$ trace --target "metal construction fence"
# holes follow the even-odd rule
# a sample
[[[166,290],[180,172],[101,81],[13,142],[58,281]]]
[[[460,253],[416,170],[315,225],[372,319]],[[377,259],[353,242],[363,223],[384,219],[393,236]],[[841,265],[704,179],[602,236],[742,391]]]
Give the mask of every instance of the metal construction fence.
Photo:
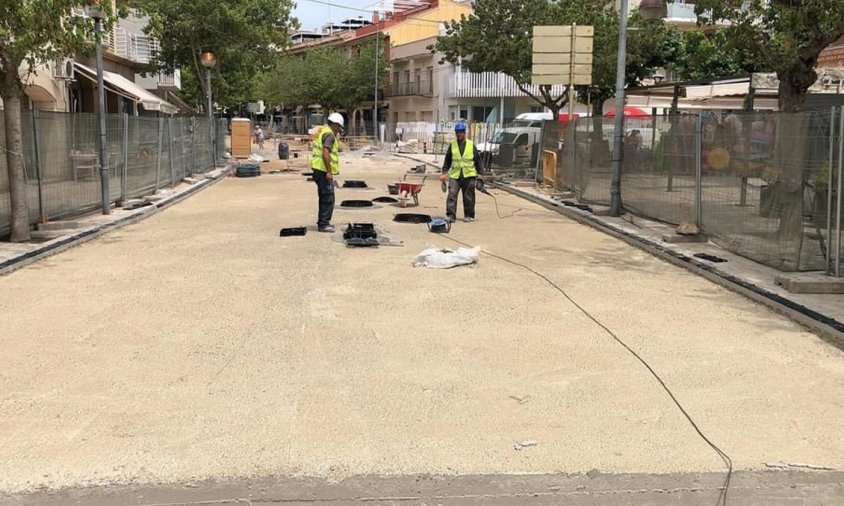
[[[840,274],[841,244],[841,178],[844,149],[844,109],[795,113],[750,112],[746,113],[710,113],[625,118],[621,181],[621,197],[624,208],[631,213],[671,224],[694,223],[725,249],[783,271],[823,270]],[[543,160],[538,177],[559,190],[572,189],[581,202],[610,205],[613,118],[597,117],[577,119],[569,126],[547,121],[543,133]]]
[[[473,141],[480,153],[485,167],[499,177],[534,178],[541,154],[540,143],[544,129],[540,126],[527,126],[523,120],[510,123],[467,123],[467,138]],[[387,126],[388,137],[395,150],[414,153],[429,153],[444,154],[454,137],[454,121],[442,121],[438,123],[430,122],[408,122]]]
[[[31,224],[70,216],[101,208],[102,200],[98,144],[99,120],[96,114],[31,111],[22,114],[23,155]],[[206,173],[214,168],[211,127],[213,122],[206,117],[140,117],[121,114],[111,114],[106,117],[107,131],[106,151],[108,159],[110,199],[112,203],[153,193],[163,187],[173,186],[188,175]],[[0,237],[9,233],[11,208],[5,152],[4,112],[0,110],[0,142],[4,155],[0,157]],[[226,120],[214,120],[216,124],[217,157],[225,151]]]

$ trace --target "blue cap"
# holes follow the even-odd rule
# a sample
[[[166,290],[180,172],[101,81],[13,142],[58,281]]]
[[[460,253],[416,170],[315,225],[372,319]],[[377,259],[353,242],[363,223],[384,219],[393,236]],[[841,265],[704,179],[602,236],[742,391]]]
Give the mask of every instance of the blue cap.
[[[463,132],[467,131],[466,124],[461,121],[462,122],[457,122],[455,125],[455,132]]]

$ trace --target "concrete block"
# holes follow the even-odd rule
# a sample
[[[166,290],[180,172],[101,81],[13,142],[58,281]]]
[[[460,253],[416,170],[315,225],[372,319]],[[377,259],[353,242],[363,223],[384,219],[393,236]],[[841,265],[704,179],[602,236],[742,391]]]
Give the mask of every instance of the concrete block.
[[[792,293],[823,294],[844,294],[844,278],[831,277],[821,273],[795,273],[793,274],[783,274],[775,276],[775,284],[781,286]]]
[[[122,203],[121,207],[126,210],[130,210],[135,209],[142,206],[149,205],[144,199],[130,199]]]
[[[87,227],[89,224],[79,221],[66,220],[68,221],[62,221],[58,221],[45,223],[39,223],[37,226],[38,230],[43,231],[60,231],[75,230]]]
[[[608,207],[591,205],[592,211],[595,216],[606,217],[606,216],[610,216],[610,208]]]
[[[164,197],[163,195],[157,194],[153,194],[155,195],[150,195],[145,197],[146,202],[156,202],[161,201]]]
[[[62,231],[53,231],[35,230],[30,232],[31,239],[38,241],[42,241],[51,240],[62,236],[65,233]]]
[[[676,244],[685,243],[703,243],[708,242],[708,237],[706,234],[690,235],[668,234],[662,235],[662,241],[668,243]]]
[[[525,187],[535,187],[536,183],[532,181],[514,181],[512,184],[513,186],[522,188]]]
[[[198,182],[198,180],[194,178],[190,177],[187,177],[183,178],[182,182],[192,185]]]
[[[562,200],[572,199],[576,198],[576,194],[573,192],[558,192],[556,193],[552,193],[551,196],[553,199]]]

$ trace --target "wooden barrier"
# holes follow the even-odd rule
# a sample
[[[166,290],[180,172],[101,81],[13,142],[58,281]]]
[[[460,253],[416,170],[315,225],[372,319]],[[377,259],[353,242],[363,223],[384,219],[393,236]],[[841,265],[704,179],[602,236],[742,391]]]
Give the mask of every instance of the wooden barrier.
[[[544,184],[548,184],[554,187],[556,180],[557,153],[549,150],[544,150],[542,158],[543,165],[542,169],[543,181]]]

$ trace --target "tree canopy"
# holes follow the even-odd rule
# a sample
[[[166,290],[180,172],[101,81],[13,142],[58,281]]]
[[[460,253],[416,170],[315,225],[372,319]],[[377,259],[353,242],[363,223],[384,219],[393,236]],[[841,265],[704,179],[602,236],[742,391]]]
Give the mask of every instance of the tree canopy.
[[[200,53],[207,50],[213,51],[217,58],[217,66],[213,71],[215,102],[225,105],[240,104],[255,98],[255,77],[275,63],[279,53],[288,44],[287,29],[298,24],[290,15],[294,0],[253,0],[246,2],[239,0],[137,0],[136,5],[151,18],[146,32],[160,40],[161,50],[157,57],[157,67],[164,70],[182,69],[184,81],[183,94],[186,101],[194,105],[202,105],[205,94],[205,71],[199,60]]]
[[[703,24],[726,20],[731,24],[726,28],[722,47],[746,55],[751,60],[761,62],[775,72],[779,79],[779,109],[786,111],[796,111],[802,109],[807,91],[817,81],[816,64],[821,51],[844,35],[844,3],[840,0],[803,0],[798,2],[790,0],[697,0],[695,10]]]
[[[263,77],[260,94],[270,104],[300,105],[304,106],[318,104],[327,109],[352,109],[364,101],[371,100],[374,93],[376,60],[376,45],[373,40],[359,47],[348,50],[324,46],[320,46],[309,49],[303,56],[289,55],[282,58],[273,69]],[[378,56],[379,82],[386,84],[383,77],[385,66],[383,55],[380,51]]]
[[[475,3],[474,12],[452,23],[446,23],[446,33],[430,48],[443,54],[443,60],[453,64],[461,64],[472,72],[501,72],[513,77],[520,89],[542,105],[556,112],[567,104],[567,94],[553,96],[550,86],[539,86],[539,96],[529,93],[532,61],[532,27],[536,25],[591,25],[595,27],[593,70],[593,85],[575,89],[583,102],[588,94],[596,106],[600,109],[604,100],[614,95],[617,56],[619,16],[617,11],[607,7],[606,0],[582,0],[525,2],[518,0],[485,0]],[[671,56],[672,46],[666,42],[670,29],[659,23],[645,23],[635,14],[631,19],[631,26],[639,29],[629,34],[627,74],[628,84],[636,85],[649,76]]]

